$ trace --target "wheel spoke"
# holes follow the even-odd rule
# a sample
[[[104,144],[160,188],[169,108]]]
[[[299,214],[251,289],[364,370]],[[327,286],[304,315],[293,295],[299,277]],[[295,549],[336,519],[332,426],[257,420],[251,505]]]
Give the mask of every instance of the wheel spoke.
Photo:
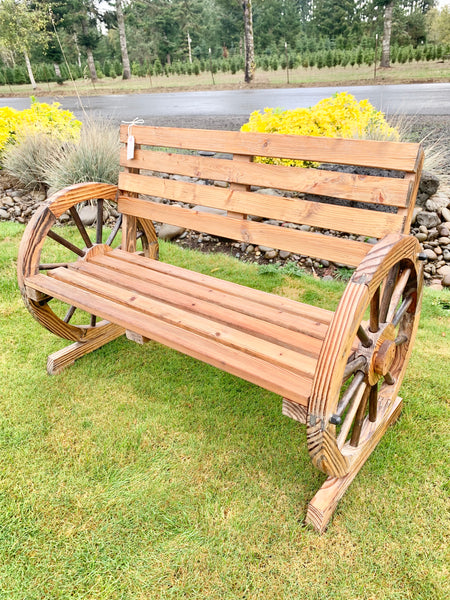
[[[364,421],[368,399],[371,392],[372,386],[367,385],[364,391],[364,393],[358,407],[355,418],[350,442],[350,446],[357,447],[359,443],[362,427]]]
[[[406,268],[402,273],[398,280],[392,295],[386,321],[388,322],[392,320],[396,308],[400,299],[401,298],[411,273],[411,268]]]
[[[105,245],[111,246],[117,234],[120,229],[122,222],[122,215],[121,213],[116,222],[114,226],[114,227],[105,243],[107,244]]]
[[[69,263],[40,263],[38,267],[39,270],[50,270],[55,269],[61,267],[67,267]]]
[[[72,206],[69,210],[70,214],[78,229],[84,242],[88,248],[92,247],[92,243],[88,234],[75,206]]]
[[[361,382],[354,395],[343,423],[339,434],[336,441],[340,450],[345,443],[347,439],[348,434],[354,421],[355,415],[359,407],[364,394],[367,388],[367,384],[363,381]]]
[[[364,372],[358,371],[355,375],[352,381],[345,392],[339,402],[335,412],[332,417],[332,422],[339,425],[341,417],[348,405],[354,397],[359,387],[363,381],[365,377]]]
[[[377,418],[378,400],[378,384],[371,387],[369,399],[369,422],[375,422]]]
[[[380,288],[378,287],[373,296],[370,303],[370,315],[369,332],[376,333],[379,329],[379,323],[380,301]]]
[[[66,314],[63,319],[63,320],[65,323],[69,323],[77,307],[72,305],[68,310]]]
[[[411,304],[413,300],[413,295],[408,295],[410,296],[405,297],[397,311],[394,316],[392,320],[392,324],[393,324],[395,328],[399,323],[402,318],[407,311]]]
[[[380,307],[380,311],[379,318],[380,322],[385,323],[387,320],[387,316],[389,308],[399,269],[399,265],[395,264],[390,270],[386,279],[383,291]]]
[[[103,200],[98,198],[97,203],[97,211],[96,234],[96,243],[101,245],[102,241],[103,219]]]
[[[363,356],[359,356],[359,357],[347,363],[344,372],[343,380],[344,382],[353,374],[367,365],[367,359]]]
[[[58,234],[50,230],[47,235],[56,242],[60,244],[76,254],[82,258],[85,254],[84,250],[79,248]]]
[[[360,325],[357,332],[357,335],[362,345],[366,348],[368,348],[372,345],[372,341],[363,327]]]
[[[409,338],[408,337],[406,334],[402,333],[395,339],[395,345],[398,346],[402,345],[407,342]]]

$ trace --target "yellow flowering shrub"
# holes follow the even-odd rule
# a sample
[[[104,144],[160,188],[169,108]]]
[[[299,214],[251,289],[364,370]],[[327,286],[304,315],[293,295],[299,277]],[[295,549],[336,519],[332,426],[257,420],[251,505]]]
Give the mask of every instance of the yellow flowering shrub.
[[[312,107],[288,110],[265,108],[263,113],[256,111],[251,114],[248,122],[242,126],[241,131],[304,135],[328,137],[383,139],[396,141],[400,138],[398,130],[387,123],[384,115],[366,100],[358,101],[349,92],[341,92],[320,101]],[[312,163],[282,159],[257,158],[257,162],[261,162],[299,166],[312,166]]]
[[[45,133],[62,140],[78,139],[81,126],[81,122],[75,119],[74,115],[69,111],[60,109],[60,104],[55,102],[50,105],[46,103],[39,103],[32,97],[31,108],[20,111],[7,107],[0,108],[0,156],[7,144],[12,143],[29,133]]]

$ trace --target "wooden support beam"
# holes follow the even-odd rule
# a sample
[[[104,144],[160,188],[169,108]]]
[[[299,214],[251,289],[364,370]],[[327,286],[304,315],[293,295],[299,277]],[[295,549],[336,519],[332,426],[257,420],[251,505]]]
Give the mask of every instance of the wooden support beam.
[[[128,340],[132,341],[141,345],[142,345],[151,341],[150,338],[148,338],[138,333],[128,330],[126,330],[125,333]]]
[[[101,328],[97,337],[81,342],[76,342],[48,356],[47,363],[47,372],[51,375],[57,374],[74,363],[79,358],[97,349],[120,336],[124,334],[124,329],[113,323],[109,323]]]
[[[283,415],[295,420],[302,424],[307,424],[307,407],[291,401],[286,398],[282,398],[282,413]]]
[[[376,423],[376,429],[364,448],[357,454],[350,471],[347,475],[341,478],[331,477],[327,478],[322,486],[308,505],[306,520],[305,522],[312,525],[314,529],[321,533],[325,531],[339,501],[343,496],[361,468],[389,426],[394,423],[400,414],[402,407],[402,399],[398,397],[377,425]]]

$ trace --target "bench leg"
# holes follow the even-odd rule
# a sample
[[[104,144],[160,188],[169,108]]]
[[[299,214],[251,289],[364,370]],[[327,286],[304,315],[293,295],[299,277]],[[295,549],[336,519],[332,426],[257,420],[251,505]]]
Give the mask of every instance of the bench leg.
[[[401,412],[402,406],[402,399],[399,396],[387,412],[371,438],[370,442],[356,458],[349,473],[342,478],[332,477],[327,478],[322,486],[310,502],[307,510],[306,523],[310,524],[320,533],[324,532],[336,508],[339,501],[343,496],[359,471],[381,438],[388,427],[396,421]]]
[[[74,364],[75,360],[97,349],[120,336],[124,334],[124,329],[113,323],[109,323],[101,328],[98,336],[92,338],[82,342],[76,342],[48,356],[47,363],[47,370],[48,374],[53,375]]]

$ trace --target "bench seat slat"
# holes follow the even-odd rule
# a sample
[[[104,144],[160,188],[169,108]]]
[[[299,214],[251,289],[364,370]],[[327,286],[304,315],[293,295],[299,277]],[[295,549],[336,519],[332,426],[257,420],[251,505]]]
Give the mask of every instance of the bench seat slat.
[[[168,127],[160,128],[149,126],[133,126],[133,132],[136,144],[152,146],[228,153],[305,160],[322,163],[326,162],[414,172],[418,169],[419,144],[368,140],[359,140],[278,134],[181,129]],[[128,125],[122,125],[120,131],[120,141],[126,143],[128,136]]]
[[[119,187],[125,190],[185,203],[188,197],[190,202],[214,208],[299,224],[377,237],[383,237],[393,230],[401,230],[404,219],[401,215],[364,209],[329,204],[294,198],[277,197],[274,203],[274,197],[255,192],[240,191],[210,186],[199,185],[195,183],[183,182],[151,176],[122,173],[119,178]]]
[[[133,160],[127,159],[126,151],[124,147],[121,152],[121,166],[193,177],[203,179],[215,180],[280,189],[369,203],[405,207],[409,197],[410,182],[404,179],[373,176],[364,176],[314,168],[297,168],[281,165],[264,164],[198,156],[154,151],[136,150]],[[128,189],[125,182],[124,188]]]
[[[246,220],[240,220],[225,216],[205,213],[184,208],[174,205],[168,205],[140,199],[121,196],[118,203],[118,208],[120,212],[134,216],[179,226],[226,238],[243,241],[256,245],[260,244],[287,251],[325,259],[351,266],[357,266],[372,246],[363,242],[326,236],[320,234],[297,230]]]
[[[284,367],[234,348],[220,343],[213,339],[185,329],[181,336],[179,326],[167,322],[148,314],[144,316],[141,311],[116,301],[67,283],[42,274],[38,274],[25,279],[25,286],[42,292],[113,322],[124,328],[166,345],[267,389],[306,407],[312,384],[312,377],[302,375]]]
[[[58,268],[48,273],[49,277],[121,304],[140,311],[143,319],[148,315],[181,328],[180,337],[184,336],[184,331],[189,331],[217,341],[217,343],[229,346],[242,351],[244,355],[251,355],[271,363],[312,378],[314,374],[317,359],[302,353],[256,336],[254,331],[252,335],[221,322],[217,307],[215,316],[208,315],[208,318],[182,309],[176,303],[175,292],[171,292],[169,303],[165,303],[146,296],[140,293],[140,280],[135,281],[135,290],[130,290],[119,286],[113,276],[109,279],[115,283],[108,283],[83,273],[63,268]]]
[[[116,259],[109,252],[107,256],[99,255],[93,258],[89,262],[79,261],[69,267],[94,275],[100,279],[111,280],[113,270],[115,281],[119,281],[119,275],[131,276],[128,284],[140,280],[140,292],[167,301],[172,290],[183,296],[177,299],[177,305],[185,305],[188,310],[205,312],[205,302],[212,304],[217,312],[217,307],[226,312],[220,315],[227,322],[232,316],[231,311],[235,311],[239,314],[241,319],[244,315],[250,318],[250,323],[244,322],[241,328],[249,328],[253,317],[264,322],[264,327],[275,325],[282,329],[284,339],[277,338],[282,343],[288,343],[289,330],[294,333],[308,335],[307,341],[311,352],[314,356],[319,347],[312,343],[310,337],[322,341],[325,335],[327,326],[317,321],[298,316],[286,314],[281,310],[259,304],[257,302],[200,285],[187,279],[183,279],[155,271],[151,269]],[[296,346],[295,336],[289,344]],[[303,337],[298,339],[301,346],[301,340],[306,341]],[[124,286],[127,280],[121,279]]]
[[[322,340],[296,332],[273,323],[262,320],[239,310],[232,310],[217,304],[210,300],[202,300],[192,296],[186,291],[185,286],[178,284],[178,289],[168,287],[144,280],[144,274],[136,278],[134,274],[122,273],[116,269],[116,265],[107,265],[111,268],[100,266],[91,262],[79,261],[69,266],[69,268],[83,274],[89,275],[99,281],[107,283],[113,280],[115,286],[132,291],[138,288],[140,295],[171,305],[192,314],[203,316],[222,324],[226,324],[245,333],[249,333],[262,339],[294,351],[317,358],[322,344]],[[109,264],[110,260],[107,255],[104,261]]]
[[[295,318],[301,318],[313,321],[315,330],[315,323],[317,322],[329,325],[334,315],[333,311],[306,304],[287,298],[224,280],[159,261],[150,259],[123,251],[115,248],[109,256],[125,261],[129,268],[133,265],[140,265],[159,274],[167,274],[184,281],[184,285],[192,282],[203,286],[207,289],[213,289],[235,297],[240,301],[245,300],[246,304],[250,300],[262,306],[274,308],[280,313],[285,313]],[[92,260],[101,261],[101,254]]]

